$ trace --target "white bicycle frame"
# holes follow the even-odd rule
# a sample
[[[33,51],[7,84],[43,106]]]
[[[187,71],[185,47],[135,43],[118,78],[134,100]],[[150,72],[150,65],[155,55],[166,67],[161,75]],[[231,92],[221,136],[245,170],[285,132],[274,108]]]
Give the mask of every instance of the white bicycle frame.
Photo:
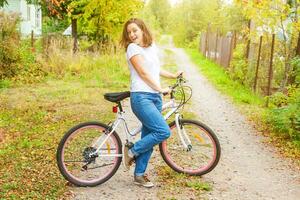
[[[126,120],[124,116],[125,111],[118,111],[116,120],[112,123],[109,133],[104,134],[107,135],[98,147],[96,151],[90,154],[90,156],[97,154],[98,154],[99,157],[108,156],[120,157],[123,155],[121,154],[99,154],[101,148],[105,143],[114,131],[116,130],[120,123],[122,123],[125,131],[127,140],[130,141],[131,136],[134,136],[140,133],[142,129],[142,125],[139,126],[132,131],[129,131]],[[188,136],[185,131],[183,126],[180,126],[180,115],[177,110],[177,109],[179,105],[176,103],[174,98],[173,98],[168,102],[162,105],[162,111],[167,110],[165,109],[171,108],[171,110],[167,112],[164,116],[165,121],[166,120],[174,113],[175,113],[175,122],[178,134],[181,142],[185,150],[190,150],[191,144],[191,142]],[[102,137],[98,137],[100,138],[95,142],[93,146],[97,144],[100,142]]]

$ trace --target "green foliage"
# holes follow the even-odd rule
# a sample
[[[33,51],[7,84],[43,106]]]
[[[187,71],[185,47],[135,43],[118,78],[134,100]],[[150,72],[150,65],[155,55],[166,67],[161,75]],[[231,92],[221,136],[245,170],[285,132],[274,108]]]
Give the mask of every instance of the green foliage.
[[[0,0],[0,8],[7,4],[7,0]]]
[[[48,17],[46,17],[46,27],[45,32],[61,31],[67,27],[71,20],[76,20],[79,35],[84,35],[99,46],[102,45],[108,45],[112,43],[116,44],[119,41],[124,22],[133,16],[137,16],[139,9],[143,6],[143,2],[139,0],[112,0],[108,1],[98,0],[74,0],[76,1],[68,0],[56,1],[39,1],[43,9]],[[47,18],[51,16],[51,19]]]
[[[18,71],[20,67],[21,57],[21,53],[19,48],[20,42],[20,34],[17,27],[18,27],[19,21],[20,20],[18,15],[14,14],[7,14],[1,11],[0,12],[0,77],[1,79],[5,77],[13,77]]]
[[[246,61],[245,56],[244,50],[245,48],[245,44],[241,43],[242,44],[238,44],[235,49],[234,48],[232,59],[230,64],[231,66],[230,72],[231,71],[230,75],[233,79],[238,81],[245,85],[248,73],[248,65]]]
[[[7,79],[1,79],[0,82],[0,89],[5,88],[9,88],[11,84],[11,82]]]
[[[197,181],[192,181],[194,182],[187,182],[187,186],[191,188],[194,188],[196,190],[201,190],[210,191],[212,190],[212,186],[207,183],[205,183]]]
[[[269,99],[270,107],[279,107],[286,106],[288,102],[288,96],[287,96],[281,92],[277,92],[273,94]]]
[[[124,86],[128,80],[129,74],[128,75],[127,64],[125,58],[122,53],[118,53],[114,55],[107,54],[101,55],[98,53],[90,53],[80,52],[75,55],[71,52],[66,50],[53,49],[49,54],[49,58],[39,60],[39,61],[43,67],[43,70],[49,74],[49,76],[55,77],[61,79],[68,77],[71,79],[77,79],[95,81],[100,87],[105,86],[105,84]]]
[[[149,9],[155,18],[155,19],[158,23],[161,30],[165,31],[167,30],[169,14],[171,9],[170,4],[168,0],[150,0],[148,3],[147,7],[149,7]]]
[[[47,16],[43,16],[43,30],[42,28],[43,34],[54,33],[60,32],[61,34],[70,24],[70,23],[66,18],[62,19],[51,18]]]
[[[192,42],[194,43],[195,39],[198,40],[200,33],[201,32],[206,30],[209,23],[211,25],[211,29],[216,29],[221,22],[223,18],[219,1],[215,0],[210,1],[200,0],[187,0],[179,3],[174,7],[171,10],[169,17],[169,31],[174,37],[174,41],[177,46],[185,46]]]
[[[115,42],[119,41],[124,22],[128,20],[131,17],[136,16],[138,11],[143,5],[141,1],[137,0],[121,0],[123,1],[115,0],[110,1],[94,0],[89,1],[83,0],[79,1],[74,1],[69,4],[69,10],[73,10],[78,8],[78,6],[82,8],[80,14],[73,14],[73,16],[79,19],[80,23],[79,31],[89,36],[89,38],[95,41],[103,43],[111,42]]]
[[[30,45],[30,41],[26,40],[21,41],[19,32],[17,28],[19,24],[19,16],[12,14],[7,14],[0,12],[0,67],[0,79],[8,78],[15,81],[25,83],[32,83],[37,81],[40,77],[44,76],[44,74],[39,63],[36,62],[35,56]],[[7,82],[3,81],[1,85],[4,87],[8,86]]]
[[[293,70],[292,69],[290,76],[295,80],[291,81],[293,82],[297,85],[300,85],[300,57],[298,56],[294,57],[291,61],[292,68]]]
[[[281,28],[281,24],[283,20],[284,21],[288,18],[291,11],[289,6],[286,2],[279,0],[266,0],[264,1],[257,2],[253,1],[249,1],[249,3],[240,2],[238,4],[246,17],[254,22],[256,27],[259,27],[263,29],[262,31],[269,33],[275,33],[275,29]],[[255,33],[257,32],[259,31],[255,31]]]
[[[268,122],[271,123],[274,129],[275,130],[285,137],[291,140],[293,144],[300,148],[300,88],[290,87],[287,95],[280,93],[273,94],[270,101],[274,106],[271,110],[270,108]]]
[[[152,12],[151,8],[150,8],[149,4],[146,4],[140,12],[139,11],[138,17],[142,19],[143,19],[147,26],[150,30],[156,41],[160,40],[160,36],[162,33],[162,29],[159,22],[156,17]]]
[[[19,72],[11,79],[16,83],[20,83],[21,84],[28,83],[28,84],[42,81],[46,74],[47,74],[44,70],[40,62],[38,62],[36,58],[37,56],[32,50],[31,43],[30,45],[30,40],[23,40],[20,45],[20,55],[21,59],[20,68]]]

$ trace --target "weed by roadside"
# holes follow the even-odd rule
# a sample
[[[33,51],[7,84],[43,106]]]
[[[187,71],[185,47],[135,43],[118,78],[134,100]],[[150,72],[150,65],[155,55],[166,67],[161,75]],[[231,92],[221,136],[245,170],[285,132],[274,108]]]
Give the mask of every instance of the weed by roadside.
[[[197,176],[189,176],[184,174],[180,174],[174,171],[170,168],[167,166],[164,165],[157,167],[158,180],[160,189],[158,193],[158,197],[161,199],[186,199],[187,196],[191,199],[203,199],[202,195],[204,192],[212,190],[212,186],[208,183],[201,180],[201,177]],[[167,196],[164,194],[168,194]]]

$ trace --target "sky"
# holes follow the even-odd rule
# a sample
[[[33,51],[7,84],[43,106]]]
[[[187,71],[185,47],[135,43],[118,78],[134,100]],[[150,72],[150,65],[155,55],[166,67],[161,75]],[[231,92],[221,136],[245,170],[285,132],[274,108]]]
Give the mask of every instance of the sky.
[[[170,5],[173,5],[180,1],[181,0],[170,0],[168,1],[172,4]]]

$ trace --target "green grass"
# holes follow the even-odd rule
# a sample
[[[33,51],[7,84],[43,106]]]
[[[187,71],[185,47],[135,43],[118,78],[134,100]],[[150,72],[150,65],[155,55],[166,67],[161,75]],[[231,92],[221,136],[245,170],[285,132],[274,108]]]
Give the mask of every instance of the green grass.
[[[199,53],[199,51],[195,49],[185,49],[188,54],[189,54],[191,58],[197,65],[201,71],[217,88],[217,89],[231,97],[234,102],[241,104],[257,105],[261,106],[264,102],[262,98],[257,95],[256,95],[248,88],[242,85],[239,82],[231,80],[227,73],[223,68],[218,65],[207,59]]]
[[[0,91],[2,89],[9,88],[11,84],[11,81],[10,81],[6,79],[2,80],[0,80]]]
[[[207,191],[211,191],[213,186],[209,183],[205,182],[200,178],[202,177],[194,176],[190,176],[183,174],[177,173],[167,166],[163,165],[164,166],[160,166],[158,172],[157,170],[158,176],[158,181],[160,186],[160,190],[158,192],[158,197],[161,199],[180,199],[184,198],[188,196],[192,197],[194,199],[202,199],[203,193]]]
[[[73,126],[81,122],[93,120],[100,121],[107,123],[115,117],[111,110],[112,103],[105,101],[102,95],[106,92],[124,91],[129,89],[129,71],[123,54],[111,56],[102,56],[94,57],[93,60],[86,59],[82,56],[75,73],[71,70],[66,68],[64,76],[57,78],[54,73],[45,78],[43,82],[32,84],[17,84],[10,88],[0,90],[0,137],[4,138],[2,143],[0,139],[0,199],[57,199],[64,196],[68,190],[66,182],[60,174],[57,168],[55,155],[58,144],[64,133]]]

